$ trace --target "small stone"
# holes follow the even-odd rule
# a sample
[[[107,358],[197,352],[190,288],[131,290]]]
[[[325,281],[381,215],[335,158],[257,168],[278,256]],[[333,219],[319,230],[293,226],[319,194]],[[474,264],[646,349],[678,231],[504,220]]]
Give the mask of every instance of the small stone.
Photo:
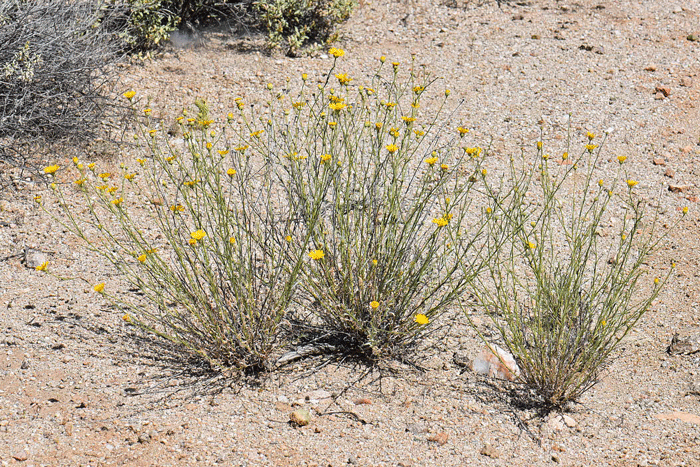
[[[356,465],[358,462],[357,458],[355,455],[351,455],[348,457],[347,464],[353,465]]]
[[[148,432],[144,432],[138,435],[138,442],[142,444],[146,444],[146,443],[150,442],[151,438],[150,434]]]
[[[29,368],[29,362],[28,360],[23,360],[20,366],[20,369],[25,370]]]
[[[500,452],[493,447],[488,443],[487,443],[481,448],[480,453],[481,455],[489,457],[494,459],[498,459],[500,456]]]
[[[25,461],[28,459],[28,455],[26,451],[24,450],[19,450],[12,452],[11,457],[16,460],[20,462]]]
[[[698,353],[700,352],[700,334],[694,335],[695,336],[680,337],[677,332],[672,338],[671,342],[666,351],[670,354],[679,354],[688,355]]]
[[[657,69],[658,68],[654,65],[650,65],[646,67],[645,66],[644,70],[650,72],[655,72]]]
[[[689,77],[682,77],[680,81],[680,85],[684,87],[692,87],[693,83],[692,79]]]
[[[654,99],[657,100],[661,100],[665,98],[664,94],[660,92],[656,92],[654,96]]]
[[[666,162],[665,159],[661,158],[654,158],[653,160],[653,164],[659,166],[666,166]]]
[[[669,184],[668,190],[674,193],[681,193],[687,191],[692,187],[688,185],[677,185]]]
[[[591,51],[594,53],[601,55],[605,53],[604,47],[602,46],[595,46],[597,47],[593,47]]]
[[[447,433],[443,432],[438,432],[440,433],[433,434],[428,437],[428,441],[435,442],[441,446],[445,445],[447,443],[449,436]]]
[[[372,401],[368,398],[358,398],[360,399],[356,399],[354,402],[355,405],[371,405],[372,403]]]
[[[656,94],[657,93],[662,93],[664,97],[666,97],[670,96],[671,92],[671,91],[670,87],[663,85],[657,85],[655,89]]]
[[[667,168],[664,174],[664,176],[668,177],[669,178],[674,178],[675,174],[675,173],[671,168]]]
[[[551,458],[553,462],[558,463],[560,463],[560,460],[558,455],[554,454],[552,454]]]
[[[693,42],[700,40],[700,38],[698,35],[694,34],[690,34],[687,36],[687,40]]]
[[[560,431],[564,430],[565,426],[565,425],[564,421],[560,414],[552,417],[547,421],[546,425],[553,431]]]
[[[490,346],[485,346],[473,361],[472,368],[475,373],[480,374],[499,379],[504,379],[514,381],[519,376],[520,371],[513,357],[510,353],[496,345]]]
[[[427,428],[424,423],[419,422],[415,422],[417,423],[410,423],[406,426],[406,430],[404,431],[409,432],[418,435],[418,434],[427,433]]]
[[[281,395],[277,397],[277,401],[285,404],[289,404],[290,401],[288,397],[284,395]]]
[[[290,421],[292,424],[300,427],[309,425],[311,420],[311,416],[310,412],[306,409],[298,409],[290,414]]]
[[[25,265],[27,268],[34,269],[40,266],[44,263],[48,261],[48,255],[45,253],[39,250],[31,248],[27,248],[25,251]]]
[[[577,423],[574,418],[568,415],[564,414],[562,417],[563,421],[566,426],[570,428],[574,428],[575,427]]]

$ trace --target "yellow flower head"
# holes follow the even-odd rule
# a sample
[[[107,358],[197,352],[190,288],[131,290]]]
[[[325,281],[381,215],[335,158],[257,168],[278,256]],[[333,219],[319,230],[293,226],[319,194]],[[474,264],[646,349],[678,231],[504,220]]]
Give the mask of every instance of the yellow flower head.
[[[393,154],[394,153],[399,149],[395,144],[391,144],[386,146],[387,151]]]
[[[235,169],[231,168],[229,168],[226,173],[229,177],[233,177],[237,172]]]
[[[125,179],[130,181],[134,179],[136,175],[135,173],[128,173],[124,174],[124,176]]]
[[[120,207],[123,203],[124,200],[121,196],[120,198],[118,198],[111,200],[111,204],[116,205],[114,206]]]
[[[418,95],[422,93],[424,91],[425,87],[423,86],[417,86],[413,87],[413,92]]]
[[[449,166],[446,164],[441,164],[441,169],[445,171],[448,170]]]
[[[379,59],[381,63],[385,63],[386,59],[386,57],[385,56],[381,56]]]
[[[416,119],[414,117],[402,116],[402,120],[407,124],[409,124],[415,122]]]
[[[152,113],[152,109],[148,108],[144,109],[144,113],[147,117],[148,116]]]
[[[586,150],[590,153],[592,153],[594,149],[595,149],[599,146],[592,144],[587,144],[585,147]]]
[[[446,90],[445,91],[445,97],[449,97],[449,96],[451,93],[452,92],[448,89]]]
[[[186,209],[181,204],[171,205],[170,210],[173,212],[182,212]]]
[[[566,161],[567,160],[569,156],[568,152],[564,152],[562,155],[562,160]]]
[[[436,224],[439,227],[443,227],[447,225],[448,225],[449,221],[448,219],[444,217],[439,217],[441,218],[436,218],[432,219],[432,223]]]
[[[434,156],[424,160],[426,161],[423,161],[430,166],[433,166],[436,162],[437,164],[438,158]]]
[[[86,181],[86,179],[84,178],[80,178],[82,179],[75,180],[74,183],[75,184],[79,186],[82,186]]]
[[[628,156],[620,155],[622,156],[618,156],[618,158],[617,158],[620,164],[624,163],[626,161],[627,157]]]
[[[98,175],[103,181],[105,181],[111,177],[111,174],[109,173],[102,173]]]
[[[197,244],[197,240],[196,240],[192,238],[188,239],[188,241],[189,245],[193,246]]]
[[[458,127],[457,130],[461,137],[465,136],[470,130],[466,128],[462,127]]]
[[[88,167],[90,170],[94,170],[95,166],[95,163],[90,163],[89,162]]]
[[[529,241],[528,244],[527,244],[530,249],[533,250],[535,249],[537,245],[535,245],[537,244],[531,241]]]
[[[132,319],[130,315],[126,314],[125,313],[122,317],[123,320],[128,323],[131,322]]]
[[[312,251],[308,253],[308,255],[311,259],[318,260],[324,258],[325,254],[322,250],[317,250],[319,249],[315,250],[312,250]]]
[[[332,128],[335,128],[337,126],[337,122],[333,121],[329,121],[331,122],[328,122],[328,126]]]
[[[338,48],[332,47],[328,52],[328,53],[336,58],[338,58],[344,56],[345,52],[344,50]]]
[[[46,270],[48,266],[48,261],[46,261],[41,264],[41,265],[35,267],[36,270],[39,271],[46,271]]]
[[[486,176],[487,174],[487,169],[482,169],[481,173],[482,173],[483,176]]]
[[[654,279],[654,284],[657,285],[659,284],[660,280],[658,277]]]
[[[587,132],[587,137],[589,141],[592,141],[595,137],[596,136],[595,134],[591,132]]]
[[[192,240],[193,239],[199,241],[203,239],[206,235],[205,231],[201,229],[200,229],[191,233]]]
[[[291,242],[292,240],[292,239],[291,235],[287,235],[285,238],[285,239],[287,242]]]
[[[145,263],[146,259],[147,259],[147,255],[145,254],[141,254],[143,255],[138,256],[137,260],[142,263]]]
[[[628,179],[627,182],[628,187],[631,188],[637,185],[638,183],[639,182],[631,179]]]
[[[377,309],[379,306],[380,305],[379,302],[375,300],[370,302],[370,307],[373,309]]]
[[[123,97],[124,97],[129,100],[133,99],[133,98],[136,94],[136,92],[132,90],[123,93]]]
[[[105,284],[103,281],[102,283],[96,284],[93,288],[94,291],[102,294],[105,288]]]
[[[372,262],[372,264],[376,266],[378,263],[379,262],[375,259],[373,259]]]
[[[309,76],[305,73],[302,73],[301,77],[303,81],[306,81],[308,77]]]
[[[217,152],[222,156],[224,156],[228,154],[229,152],[229,150],[218,150]]]
[[[320,156],[321,161],[323,162],[327,162],[331,160],[332,156],[329,154],[324,154]]]
[[[229,239],[229,243],[231,244],[235,244],[236,240],[235,237],[231,236]]]
[[[424,314],[417,314],[414,319],[416,323],[417,323],[420,325],[427,325],[429,322],[429,318]]]
[[[339,112],[346,108],[348,106],[347,105],[341,102],[334,102],[328,105],[333,110],[337,112]]]
[[[60,166],[56,165],[52,165],[44,168],[44,172],[47,174],[53,174],[57,171],[59,170]]]
[[[35,202],[37,202],[39,205],[42,201],[42,196],[40,195],[36,195],[34,198]]]
[[[338,80],[340,84],[341,85],[345,86],[349,84],[353,79],[354,78],[347,77],[349,76],[345,73],[341,74],[336,74],[335,76]]]
[[[682,208],[682,212],[684,215],[688,213],[689,210],[687,206],[686,206]]]
[[[542,141],[538,141],[536,144],[538,150],[541,150],[543,146],[543,145]]]
[[[425,134],[425,132],[421,130],[415,129],[417,130],[413,130],[413,131],[417,138],[423,137]]]

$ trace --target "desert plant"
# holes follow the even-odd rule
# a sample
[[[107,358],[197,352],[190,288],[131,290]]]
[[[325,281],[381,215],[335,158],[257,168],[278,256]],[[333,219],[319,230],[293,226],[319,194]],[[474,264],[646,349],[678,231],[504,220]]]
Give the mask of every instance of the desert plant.
[[[67,137],[80,138],[92,133],[109,108],[108,92],[115,82],[112,65],[119,59],[116,42],[110,30],[104,27],[100,19],[109,20],[101,11],[101,2],[87,1],[43,0],[32,1],[16,0],[0,0],[0,82],[0,155],[21,157],[22,151],[15,151],[21,143],[36,140],[53,141]]]
[[[306,260],[300,279],[300,309],[309,312],[295,314],[296,333],[336,347],[337,351],[374,360],[386,357],[409,358],[414,347],[434,329],[432,321],[458,297],[476,270],[472,247],[482,224],[481,218],[472,219],[470,205],[475,188],[486,173],[480,167],[482,159],[476,148],[459,147],[468,130],[455,126],[448,129],[437,123],[444,116],[450,90],[439,90],[440,108],[421,112],[424,94],[434,94],[435,80],[411,63],[404,74],[399,63],[385,64],[383,56],[374,77],[364,85],[354,86],[348,73],[336,72],[343,50],[331,48],[334,64],[323,85],[307,88],[304,74],[301,91],[286,98],[285,93],[272,88],[268,105],[272,110],[265,127],[248,129],[254,135],[264,130],[265,134],[246,142],[262,157],[273,157],[282,171],[280,180],[298,227],[298,235],[289,235],[295,257],[303,256]],[[459,260],[473,264],[468,273],[459,269]]]
[[[255,7],[260,17],[260,21],[267,32],[270,46],[274,48],[286,43],[287,49],[287,55],[294,56],[305,44],[313,42],[327,42],[335,26],[344,21],[349,17],[355,5],[355,0],[259,0],[255,2]]]
[[[645,215],[645,201],[636,194],[636,183],[625,171],[626,156],[617,157],[615,176],[599,179],[602,144],[594,144],[595,135],[588,133],[588,141],[579,157],[570,158],[568,151],[556,161],[545,152],[541,142],[537,142],[537,158],[534,162],[510,160],[510,184],[488,185],[490,201],[488,230],[491,244],[500,246],[497,260],[488,262],[473,291],[520,368],[522,381],[549,406],[562,406],[577,399],[597,382],[600,374],[624,337],[630,332],[658,295],[672,269],[654,279],[647,293],[641,282],[647,271],[647,261],[665,235],[658,235],[657,217]]]
[[[107,259],[139,295],[129,296],[118,293],[114,284],[99,283],[95,290],[127,309],[126,321],[184,346],[217,367],[232,367],[247,371],[267,369],[271,353],[279,347],[279,326],[290,303],[296,277],[301,267],[301,259],[287,263],[289,245],[283,238],[293,231],[292,218],[276,197],[272,184],[274,169],[270,163],[248,157],[246,146],[234,147],[228,144],[225,125],[222,132],[216,131],[205,101],[197,100],[197,113],[185,113],[176,119],[184,132],[184,142],[172,142],[160,131],[150,109],[140,109],[143,119],[139,135],[146,152],[135,169],[123,165],[119,174],[101,172],[94,163],[87,164],[75,159],[70,188],[52,184],[62,213],[57,219],[82,240],[89,249]],[[54,176],[71,177],[70,172],[53,165],[44,170]],[[72,191],[83,195],[80,209],[67,201],[75,196]],[[125,95],[133,101],[134,92]]]

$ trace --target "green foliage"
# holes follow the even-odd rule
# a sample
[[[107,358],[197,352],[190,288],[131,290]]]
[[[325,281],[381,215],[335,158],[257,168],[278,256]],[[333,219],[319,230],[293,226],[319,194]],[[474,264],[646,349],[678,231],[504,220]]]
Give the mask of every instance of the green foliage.
[[[173,8],[175,2],[171,0],[109,0],[110,9],[120,11],[126,26],[121,28],[120,37],[124,44],[125,49],[135,51],[146,51],[156,48],[162,43],[169,39],[169,34],[179,26],[181,19]]]
[[[315,42],[320,43],[328,41],[335,26],[348,18],[355,6],[355,0],[260,0],[255,2],[255,7],[259,14],[262,24],[267,31],[270,46],[274,48],[285,44],[287,48],[287,54],[293,56],[306,44]]]
[[[646,263],[661,239],[655,235],[656,219],[648,221],[643,209],[644,203],[635,193],[636,182],[623,173],[625,157],[620,157],[616,176],[599,180],[600,148],[593,143],[594,135],[589,133],[589,143],[577,159],[570,161],[566,152],[559,165],[543,152],[542,144],[538,143],[537,161],[519,164],[511,159],[510,176],[511,186],[488,186],[493,208],[489,225],[490,248],[498,252],[498,260],[488,262],[487,272],[476,283],[474,291],[521,370],[521,378],[547,405],[560,406],[575,400],[596,383],[601,371],[622,340],[632,329],[658,295],[672,268],[661,278],[655,278],[647,289],[640,282],[646,271]]]

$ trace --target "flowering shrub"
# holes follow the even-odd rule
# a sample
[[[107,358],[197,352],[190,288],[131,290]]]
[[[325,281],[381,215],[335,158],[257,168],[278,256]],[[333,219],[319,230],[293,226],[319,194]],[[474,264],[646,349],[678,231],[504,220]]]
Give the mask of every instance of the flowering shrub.
[[[472,247],[483,225],[483,218],[469,219],[471,195],[484,176],[481,151],[460,146],[467,129],[442,127],[437,123],[450,91],[438,91],[441,101],[438,111],[422,112],[421,99],[435,87],[435,81],[411,67],[404,73],[398,62],[386,67],[384,61],[370,82],[356,86],[354,77],[336,71],[343,50],[332,48],[333,65],[324,85],[310,88],[303,74],[297,91],[269,89],[270,97],[265,106],[249,106],[237,98],[238,114],[229,113],[224,121],[215,121],[204,101],[196,100],[196,111],[185,112],[177,118],[183,133],[183,140],[168,140],[150,108],[139,106],[136,91],[124,93],[141,120],[139,136],[146,153],[133,164],[123,164],[119,173],[106,173],[93,164],[74,159],[71,188],[53,185],[68,227],[93,251],[107,258],[140,295],[126,296],[115,291],[113,282],[98,283],[94,290],[130,309],[124,320],[183,345],[217,365],[251,369],[267,368],[274,351],[283,349],[282,323],[297,341],[324,343],[339,351],[366,358],[403,357],[430,332],[437,316],[459,297],[478,267]],[[83,194],[85,214],[68,205],[68,190]],[[54,165],[44,169],[51,176],[65,179],[67,169]]]
[[[561,406],[578,398],[596,383],[601,371],[621,342],[648,309],[673,269],[654,279],[647,293],[640,282],[646,271],[646,262],[664,236],[655,235],[656,217],[648,222],[643,208],[644,202],[635,192],[636,182],[624,171],[626,156],[618,156],[616,176],[599,179],[602,145],[594,144],[595,135],[588,133],[588,141],[580,156],[571,159],[567,151],[556,161],[546,153],[541,142],[537,142],[537,160],[533,163],[511,161],[509,185],[486,185],[493,208],[489,207],[489,241],[499,253],[496,260],[488,262],[485,271],[474,284],[475,295],[488,313],[506,346],[514,356],[521,370],[521,379],[548,405]]]

